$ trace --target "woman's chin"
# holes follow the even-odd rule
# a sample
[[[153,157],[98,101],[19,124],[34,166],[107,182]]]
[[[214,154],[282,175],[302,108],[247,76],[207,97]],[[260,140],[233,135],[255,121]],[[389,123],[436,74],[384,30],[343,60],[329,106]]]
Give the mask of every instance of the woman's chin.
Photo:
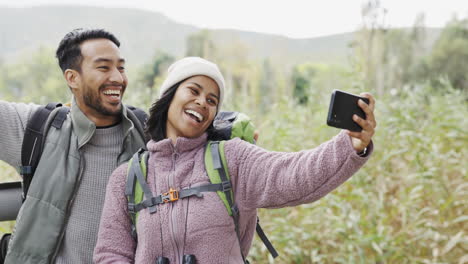
[[[194,139],[200,137],[202,135],[203,135],[204,132],[200,132],[202,133],[194,133],[186,134],[184,137],[191,139]]]

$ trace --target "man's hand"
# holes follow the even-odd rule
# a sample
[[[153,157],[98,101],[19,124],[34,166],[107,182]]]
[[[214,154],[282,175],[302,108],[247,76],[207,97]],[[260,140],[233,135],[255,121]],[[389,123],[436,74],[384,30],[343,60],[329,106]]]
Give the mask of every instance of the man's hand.
[[[365,113],[367,118],[365,120],[356,115],[353,115],[353,120],[362,127],[362,132],[357,132],[347,131],[348,135],[351,137],[352,141],[353,147],[356,151],[358,153],[362,152],[370,143],[375,131],[376,123],[374,113],[375,104],[375,100],[373,96],[369,93],[361,93],[360,96],[365,97],[369,99],[369,105],[363,101],[359,99],[358,104]]]

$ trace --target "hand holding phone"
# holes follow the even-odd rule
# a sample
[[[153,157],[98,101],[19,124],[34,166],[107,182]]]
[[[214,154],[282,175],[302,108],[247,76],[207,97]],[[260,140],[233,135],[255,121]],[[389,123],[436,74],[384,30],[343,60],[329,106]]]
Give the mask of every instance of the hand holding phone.
[[[334,90],[332,94],[329,109],[327,120],[327,125],[339,128],[345,129],[356,132],[359,132],[363,129],[357,123],[353,121],[353,115],[355,114],[362,118],[362,119],[366,119],[366,115],[363,111],[358,104],[358,100],[361,99],[366,103],[369,104],[369,99],[367,98],[348,93],[338,90]]]

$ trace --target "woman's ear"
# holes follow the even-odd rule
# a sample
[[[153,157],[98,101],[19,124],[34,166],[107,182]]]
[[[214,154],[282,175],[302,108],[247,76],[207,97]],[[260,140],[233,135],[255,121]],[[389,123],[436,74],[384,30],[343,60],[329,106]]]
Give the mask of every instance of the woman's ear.
[[[79,84],[81,80],[80,77],[80,73],[79,75],[78,71],[72,69],[68,69],[64,72],[64,76],[66,80],[68,85],[71,89],[75,89],[79,87]]]

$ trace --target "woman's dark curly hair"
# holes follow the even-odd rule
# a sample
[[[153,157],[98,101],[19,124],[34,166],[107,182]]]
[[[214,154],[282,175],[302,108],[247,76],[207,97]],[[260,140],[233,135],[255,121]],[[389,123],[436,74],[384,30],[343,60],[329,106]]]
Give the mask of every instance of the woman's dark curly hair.
[[[180,84],[189,78],[187,78],[177,83],[165,91],[161,97],[151,107],[149,111],[149,117],[147,121],[145,132],[148,137],[156,142],[162,140],[166,138],[166,126],[168,114],[169,107],[171,103]],[[219,138],[218,134],[211,123],[207,130],[209,140],[213,140]]]

